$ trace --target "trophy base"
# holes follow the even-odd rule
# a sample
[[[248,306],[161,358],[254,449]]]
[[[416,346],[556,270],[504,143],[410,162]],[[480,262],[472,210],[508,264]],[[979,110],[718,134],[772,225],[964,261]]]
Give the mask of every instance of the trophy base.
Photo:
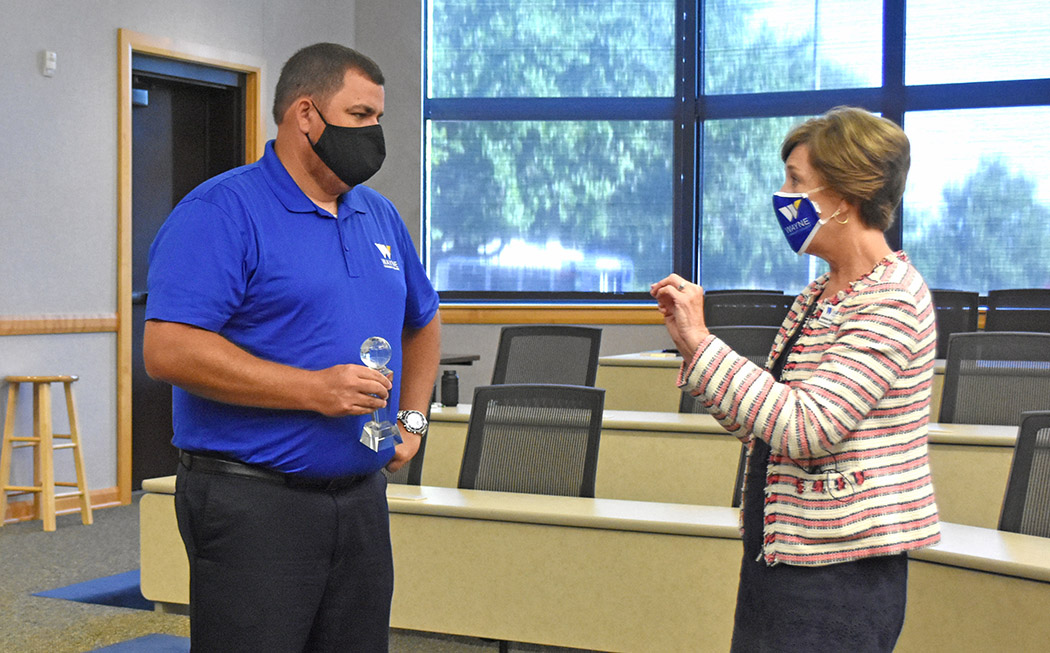
[[[360,441],[374,451],[379,452],[393,447],[402,442],[398,429],[393,423],[387,421],[379,422],[373,420],[366,423],[363,429]]]

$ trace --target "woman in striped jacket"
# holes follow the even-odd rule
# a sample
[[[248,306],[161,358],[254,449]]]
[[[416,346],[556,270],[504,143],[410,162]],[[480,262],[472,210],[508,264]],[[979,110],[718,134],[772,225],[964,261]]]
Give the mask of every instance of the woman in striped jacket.
[[[938,517],[928,468],[927,427],[936,339],[931,292],[903,252],[892,252],[884,237],[902,197],[910,159],[909,141],[898,125],[859,109],[839,107],[792,129],[780,148],[787,179],[774,198],[775,213],[792,249],[825,259],[830,269],[799,294],[780,330],[765,368],[760,368],[709,333],[703,321],[703,289],[673,274],[651,288],[672,338],[684,359],[678,385],[692,392],[722,425],[750,445],[741,520],[744,546],[733,639],[733,651],[810,650],[890,651],[904,623],[908,551],[939,541]]]

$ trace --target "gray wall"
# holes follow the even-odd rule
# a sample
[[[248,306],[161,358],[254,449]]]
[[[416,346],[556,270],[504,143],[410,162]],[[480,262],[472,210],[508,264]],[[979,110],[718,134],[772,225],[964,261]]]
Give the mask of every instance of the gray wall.
[[[421,1],[415,0],[109,0],[0,0],[0,136],[6,148],[0,169],[0,318],[43,314],[103,315],[116,313],[117,161],[117,30],[124,27],[141,33],[243,53],[264,61],[263,92],[268,138],[276,135],[268,111],[281,64],[298,48],[317,41],[333,41],[356,47],[377,60],[387,76],[385,130],[389,157],[371,184],[394,201],[418,241],[422,184],[421,127]],[[82,377],[77,389],[90,488],[116,486],[116,334],[0,336],[0,375],[74,373]],[[444,331],[446,352],[479,352],[483,359],[469,369],[460,368],[462,397],[469,397],[474,385],[488,383],[500,325],[448,325]],[[670,343],[660,327],[605,327],[603,355],[663,347]],[[41,51],[56,50],[59,68],[51,79],[40,74]],[[27,392],[20,395],[19,425],[29,429]],[[6,388],[2,389],[0,413],[6,413]],[[56,430],[63,427],[61,412],[56,410]]]
[[[265,61],[263,104],[269,106],[280,64],[298,48],[323,39],[354,45],[354,0],[224,0],[0,0],[0,139],[6,146],[0,169],[0,318],[33,315],[113,315],[117,309],[117,29],[127,28],[144,34],[234,51]],[[116,486],[116,334],[0,336],[0,375],[73,373],[82,377],[76,387],[89,484],[92,489]],[[41,75],[39,59],[43,49],[58,53],[58,69],[51,79]],[[22,391],[17,424],[24,430],[31,429],[29,392]],[[58,473],[72,479],[72,468],[61,453]],[[65,418],[59,402],[55,407],[56,431],[64,428]],[[15,474],[25,479],[30,467],[17,459]],[[6,415],[6,390],[4,386],[0,412]],[[271,137],[277,132],[271,123],[267,131]]]

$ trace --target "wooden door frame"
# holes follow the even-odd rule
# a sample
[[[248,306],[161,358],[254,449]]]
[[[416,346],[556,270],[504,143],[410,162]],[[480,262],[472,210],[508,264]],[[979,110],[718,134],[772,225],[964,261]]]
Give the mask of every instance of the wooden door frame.
[[[119,503],[130,504],[132,491],[132,257],[132,115],[131,111],[132,59],[134,53],[142,53],[174,60],[200,64],[245,74],[246,78],[244,116],[245,142],[244,163],[261,159],[265,145],[265,127],[261,97],[264,63],[261,58],[218,48],[166,38],[151,36],[121,28],[118,32],[118,156],[117,333],[117,478]]]

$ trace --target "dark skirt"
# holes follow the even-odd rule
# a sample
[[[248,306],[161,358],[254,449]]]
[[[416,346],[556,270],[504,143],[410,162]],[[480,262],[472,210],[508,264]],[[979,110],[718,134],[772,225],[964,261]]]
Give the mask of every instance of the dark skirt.
[[[759,440],[751,458],[755,469],[749,469],[744,519],[744,557],[741,567],[732,644],[733,653],[816,650],[862,652],[892,652],[904,622],[907,585],[907,554],[868,558],[825,566],[807,567],[778,564],[771,567],[758,558],[761,546],[764,497],[763,488],[769,448]]]

